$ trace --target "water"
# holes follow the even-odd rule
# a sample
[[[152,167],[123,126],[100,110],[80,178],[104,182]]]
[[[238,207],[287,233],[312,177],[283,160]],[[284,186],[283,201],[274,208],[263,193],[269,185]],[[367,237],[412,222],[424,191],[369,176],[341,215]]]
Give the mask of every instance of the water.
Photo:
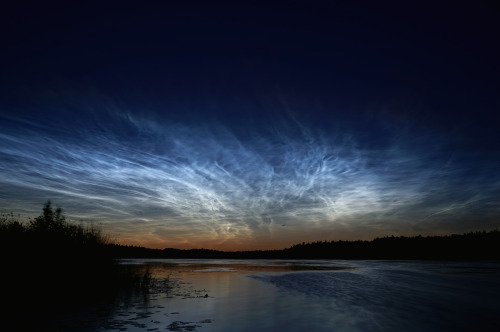
[[[346,331],[497,331],[500,320],[500,262],[482,262],[478,263],[389,261],[319,261],[297,260],[293,261],[223,260],[126,260],[124,264],[145,264],[150,266],[155,280],[149,296],[125,294],[110,305],[102,305],[102,313],[94,310],[92,315],[84,315],[85,324],[77,323],[77,319],[71,318],[71,330],[115,331]]]
[[[161,287],[149,297],[148,302],[137,298],[136,302],[116,304],[113,315],[98,331],[233,331],[436,331],[497,330],[500,311],[498,300],[500,293],[500,263],[399,262],[387,261],[293,261],[155,260],[133,260],[135,264],[150,264],[158,281],[167,277],[171,287],[162,291]]]

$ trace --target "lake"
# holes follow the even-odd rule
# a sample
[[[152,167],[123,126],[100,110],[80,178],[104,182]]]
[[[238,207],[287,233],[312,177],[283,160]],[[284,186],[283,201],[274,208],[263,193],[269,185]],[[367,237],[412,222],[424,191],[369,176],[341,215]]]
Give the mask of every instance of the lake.
[[[106,313],[86,317],[86,329],[96,331],[323,331],[465,331],[470,330],[497,331],[500,320],[500,262],[428,262],[406,261],[276,260],[190,260],[135,259],[122,261],[121,263],[150,267],[154,280],[150,294],[125,294],[101,311]],[[71,329],[79,330],[74,319]]]

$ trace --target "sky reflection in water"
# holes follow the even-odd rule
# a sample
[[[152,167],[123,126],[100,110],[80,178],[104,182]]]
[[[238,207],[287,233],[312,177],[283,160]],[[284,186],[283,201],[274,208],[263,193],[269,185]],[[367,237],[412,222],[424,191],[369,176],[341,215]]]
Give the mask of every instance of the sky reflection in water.
[[[500,267],[498,263],[432,263],[365,261],[197,261],[147,260],[139,262],[152,264],[155,278],[169,277],[169,282],[175,286],[169,293],[159,292],[152,294],[147,304],[139,300],[133,305],[117,305],[114,317],[102,331],[111,331],[125,328],[129,331],[161,330],[190,331],[325,331],[404,330],[408,331],[437,330],[460,330],[478,328],[482,330],[492,330],[500,310],[496,307],[496,294],[500,294]]]

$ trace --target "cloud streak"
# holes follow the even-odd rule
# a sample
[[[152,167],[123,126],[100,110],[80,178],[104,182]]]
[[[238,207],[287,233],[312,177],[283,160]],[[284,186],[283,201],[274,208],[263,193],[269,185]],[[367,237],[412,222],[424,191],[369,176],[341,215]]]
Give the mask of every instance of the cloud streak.
[[[149,118],[115,108],[94,123],[81,126],[75,121],[67,120],[65,126],[57,126],[11,117],[6,122],[15,122],[14,127],[3,126],[0,136],[1,174],[0,202],[6,207],[33,216],[44,201],[49,198],[66,209],[72,217],[103,223],[106,229],[123,242],[158,247],[206,247],[226,249],[279,248],[295,242],[328,238],[369,238],[389,234],[410,234],[423,231],[428,233],[470,228],[470,208],[488,208],[489,213],[476,215],[475,229],[490,226],[497,210],[490,205],[498,190],[479,175],[463,177],[469,169],[454,161],[447,149],[448,140],[438,135],[426,132],[418,136],[412,130],[390,132],[385,144],[374,146],[351,130],[336,131],[315,130],[296,119],[284,117],[265,126],[250,126],[242,130],[230,124],[214,123],[185,124]],[[497,174],[488,181],[500,182]]]

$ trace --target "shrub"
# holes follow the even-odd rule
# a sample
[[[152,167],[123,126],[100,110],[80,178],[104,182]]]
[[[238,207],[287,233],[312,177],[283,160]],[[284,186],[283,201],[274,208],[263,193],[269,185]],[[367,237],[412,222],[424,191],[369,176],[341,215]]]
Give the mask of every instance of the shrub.
[[[4,282],[1,287],[10,288],[15,287],[18,291],[15,297],[20,298],[24,295],[42,297],[58,298],[71,301],[106,296],[112,296],[121,290],[130,288],[147,289],[151,278],[150,272],[122,266],[113,259],[111,248],[115,246],[101,230],[93,225],[87,226],[72,223],[68,221],[60,208],[54,209],[48,200],[44,205],[42,214],[24,224],[20,222],[11,214],[0,215],[0,249]]]

